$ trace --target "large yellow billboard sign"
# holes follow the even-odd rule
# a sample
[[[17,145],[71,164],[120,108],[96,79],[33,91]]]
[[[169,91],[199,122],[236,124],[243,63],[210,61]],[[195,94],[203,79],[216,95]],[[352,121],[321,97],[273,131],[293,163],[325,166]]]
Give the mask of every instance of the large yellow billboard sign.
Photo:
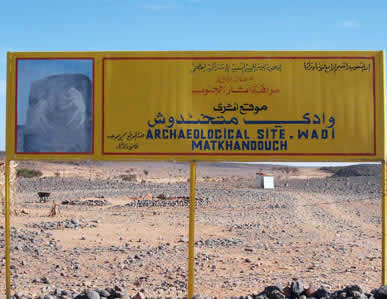
[[[8,57],[7,130],[7,155],[13,159],[72,159],[77,158],[105,160],[190,160],[257,161],[384,161],[384,117],[385,113],[383,52],[86,52],[76,53],[10,53]]]

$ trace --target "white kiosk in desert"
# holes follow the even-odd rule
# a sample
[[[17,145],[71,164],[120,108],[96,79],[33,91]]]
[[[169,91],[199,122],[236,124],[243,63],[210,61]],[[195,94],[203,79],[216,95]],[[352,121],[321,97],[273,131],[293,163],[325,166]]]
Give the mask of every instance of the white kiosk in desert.
[[[190,163],[190,195],[187,292],[190,299],[194,293],[194,253],[196,164],[203,162],[382,162],[383,185],[382,228],[382,284],[386,285],[387,222],[386,187],[384,57],[383,51],[214,51],[172,51],[168,52],[30,52],[8,53],[7,64],[7,105],[5,175],[5,275],[7,299],[11,297],[10,162],[23,160],[176,161]],[[264,188],[274,187],[273,178],[262,176]]]
[[[257,187],[260,189],[274,189],[274,176],[269,174],[261,173],[256,173]]]

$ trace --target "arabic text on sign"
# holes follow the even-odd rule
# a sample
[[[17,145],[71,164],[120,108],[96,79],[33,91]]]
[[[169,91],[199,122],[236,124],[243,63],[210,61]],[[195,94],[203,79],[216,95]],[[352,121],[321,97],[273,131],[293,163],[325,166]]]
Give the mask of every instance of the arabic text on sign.
[[[305,62],[304,65],[304,69],[307,71],[316,71],[329,73],[330,72],[348,71],[353,72],[353,71],[370,72],[371,68],[371,64],[366,64],[362,62],[360,63],[353,63],[351,64],[346,62],[340,63],[329,63],[331,64],[316,62]]]
[[[282,72],[282,64],[256,63],[230,63],[232,64],[226,63],[220,63],[214,62],[212,63],[193,63],[191,73],[200,72],[241,72],[245,73],[258,72]]]

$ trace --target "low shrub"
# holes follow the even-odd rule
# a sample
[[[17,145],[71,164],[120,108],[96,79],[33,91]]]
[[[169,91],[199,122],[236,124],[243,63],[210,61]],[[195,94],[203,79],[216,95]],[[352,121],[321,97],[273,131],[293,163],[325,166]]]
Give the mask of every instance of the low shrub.
[[[42,172],[38,170],[29,169],[25,168],[20,168],[22,169],[17,169],[17,177],[30,178],[42,176]]]
[[[121,175],[120,178],[124,181],[136,181],[136,175],[134,174],[128,174],[126,175]]]

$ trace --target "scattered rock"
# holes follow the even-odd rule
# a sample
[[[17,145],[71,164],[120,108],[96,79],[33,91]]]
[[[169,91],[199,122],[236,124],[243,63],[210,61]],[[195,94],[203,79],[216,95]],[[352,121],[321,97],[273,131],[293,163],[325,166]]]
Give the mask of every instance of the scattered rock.
[[[110,204],[107,200],[103,199],[91,199],[85,200],[76,199],[72,200],[63,200],[61,203],[64,205],[76,205],[93,206],[105,206]]]
[[[90,290],[90,289],[85,292],[85,293],[88,299],[100,299],[100,297],[99,293],[93,290]]]
[[[134,299],[145,299],[146,298],[144,294],[142,292],[138,292],[134,297],[131,298]]]
[[[301,295],[304,291],[304,288],[301,282],[297,280],[296,281],[292,281],[291,286],[291,291],[292,295],[297,296]]]
[[[96,225],[92,220],[91,222],[93,223],[89,223],[85,221],[80,221],[77,219],[68,219],[66,220],[58,221],[42,222],[38,223],[28,224],[25,225],[26,227],[37,228],[41,229],[42,231],[49,230],[57,230],[70,229],[89,228],[93,228],[97,227],[97,223]]]

